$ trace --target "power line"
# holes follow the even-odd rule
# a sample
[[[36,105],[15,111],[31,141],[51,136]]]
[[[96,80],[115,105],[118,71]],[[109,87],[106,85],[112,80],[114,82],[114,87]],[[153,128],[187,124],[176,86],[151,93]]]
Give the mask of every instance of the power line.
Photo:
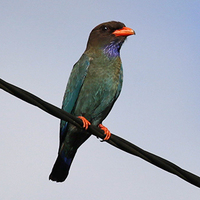
[[[151,153],[142,149],[135,145],[112,133],[110,139],[106,142],[126,152],[139,157],[156,166],[160,168],[173,174],[178,176],[184,180],[198,187],[200,187],[200,177],[185,170],[176,165],[169,161]],[[26,91],[7,82],[1,79],[0,80],[0,88],[9,93],[21,99],[26,102],[31,104],[54,116],[63,120],[71,123],[79,128],[82,128],[82,120],[49,103]],[[87,130],[87,131],[96,136],[102,139],[104,139],[105,136],[103,131],[99,128],[95,126],[91,125]]]

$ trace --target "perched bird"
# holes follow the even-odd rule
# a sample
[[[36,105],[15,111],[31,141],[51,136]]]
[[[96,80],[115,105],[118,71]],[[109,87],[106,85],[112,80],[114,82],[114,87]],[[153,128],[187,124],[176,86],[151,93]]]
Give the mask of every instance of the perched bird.
[[[130,28],[126,27],[123,23],[114,21],[103,23],[97,26],[91,31],[85,51],[77,63],[73,67],[66,89],[63,100],[62,109],[82,119],[84,129],[80,129],[69,123],[61,120],[60,127],[60,144],[58,152],[58,156],[51,173],[49,177],[52,181],[63,182],[67,177],[71,164],[76,153],[81,144],[87,140],[91,135],[86,131],[90,123],[103,129],[106,135],[104,140],[108,140],[110,136],[109,130],[101,124],[108,114],[113,106],[120,93],[122,85],[123,75],[122,66],[120,56],[120,49],[127,36],[131,35],[136,33]]]

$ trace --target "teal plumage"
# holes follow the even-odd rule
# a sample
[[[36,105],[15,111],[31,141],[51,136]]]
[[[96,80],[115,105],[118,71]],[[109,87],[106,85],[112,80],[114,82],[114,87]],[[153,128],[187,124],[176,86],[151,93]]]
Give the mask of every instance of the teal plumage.
[[[71,73],[64,96],[62,109],[76,116],[82,116],[88,120],[92,125],[98,126],[105,119],[119,95],[122,87],[123,75],[122,66],[119,52],[122,45],[128,35],[134,34],[133,30],[126,27],[123,23],[113,21],[111,22],[103,23],[94,28],[91,33],[87,44],[87,48],[79,60],[74,66]],[[65,180],[68,174],[69,169],[76,152],[80,145],[88,139],[90,135],[86,130],[81,130],[65,121],[61,120],[60,129],[60,144],[58,153],[58,157],[55,163],[49,178],[54,181],[61,182]],[[117,36],[114,34],[121,31],[121,35]]]

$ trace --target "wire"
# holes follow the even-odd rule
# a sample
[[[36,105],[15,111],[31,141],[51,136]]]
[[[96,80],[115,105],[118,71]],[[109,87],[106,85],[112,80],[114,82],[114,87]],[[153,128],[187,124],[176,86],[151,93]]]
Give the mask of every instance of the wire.
[[[151,153],[144,150],[133,144],[114,134],[113,135],[112,133],[110,138],[107,142],[112,145],[126,152],[139,157],[156,166],[175,175],[176,175],[186,181],[198,187],[200,187],[200,177],[185,170],[176,165],[169,161]],[[79,128],[82,128],[82,120],[49,103],[26,91],[7,82],[1,79],[0,80],[0,88],[9,93],[21,99],[26,102],[31,104],[54,116],[63,120],[71,123]],[[104,139],[105,136],[103,131],[99,128],[95,126],[91,125],[87,130],[87,131],[96,136],[102,139]]]

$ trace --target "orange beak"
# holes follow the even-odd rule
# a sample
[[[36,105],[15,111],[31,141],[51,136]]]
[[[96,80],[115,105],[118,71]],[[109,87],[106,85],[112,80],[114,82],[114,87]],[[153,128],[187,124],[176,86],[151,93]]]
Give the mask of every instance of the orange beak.
[[[126,27],[122,27],[124,28],[116,30],[112,33],[117,37],[120,36],[124,36],[135,35],[135,31],[130,28]]]

